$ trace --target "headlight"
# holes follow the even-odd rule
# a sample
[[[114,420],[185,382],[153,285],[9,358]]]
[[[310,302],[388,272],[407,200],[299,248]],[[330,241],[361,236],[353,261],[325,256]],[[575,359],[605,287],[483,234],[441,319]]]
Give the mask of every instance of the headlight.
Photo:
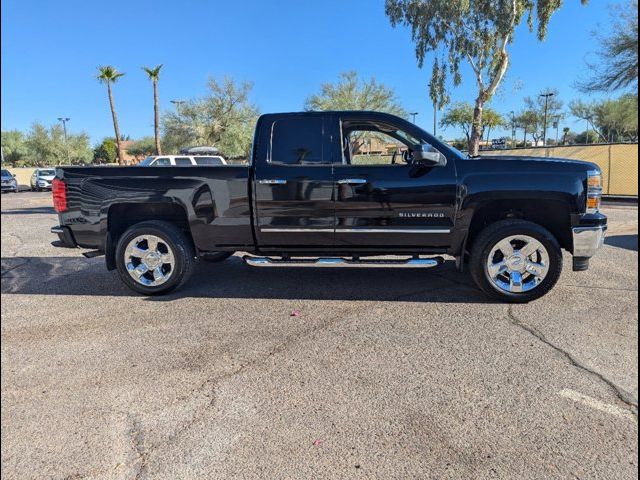
[[[588,171],[587,184],[587,189],[586,212],[589,213],[598,213],[600,207],[602,195],[602,173],[598,170]]]

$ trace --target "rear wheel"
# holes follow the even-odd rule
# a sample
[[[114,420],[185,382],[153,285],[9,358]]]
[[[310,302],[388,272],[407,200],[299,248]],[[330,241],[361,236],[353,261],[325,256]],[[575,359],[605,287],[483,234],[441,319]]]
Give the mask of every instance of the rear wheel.
[[[176,288],[186,281],[191,274],[195,260],[195,256],[191,242],[184,232],[171,223],[160,221],[145,221],[137,224],[129,228],[119,239],[116,251],[116,266],[122,280],[128,287],[137,292],[147,295],[165,294]]]
[[[502,301],[522,303],[537,299],[549,292],[557,282],[562,270],[562,252],[557,240],[549,231],[537,224],[527,221],[514,219],[501,221],[490,225],[479,234],[472,247],[470,263],[471,275],[478,286],[487,294]]]

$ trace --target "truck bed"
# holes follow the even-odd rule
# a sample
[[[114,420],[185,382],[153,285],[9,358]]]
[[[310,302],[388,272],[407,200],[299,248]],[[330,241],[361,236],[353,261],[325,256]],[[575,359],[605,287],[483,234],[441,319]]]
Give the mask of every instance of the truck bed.
[[[106,235],[108,230],[117,231],[118,218],[126,214],[130,222],[132,216],[144,219],[149,212],[164,212],[173,220],[184,222],[190,227],[194,242],[199,251],[214,251],[226,247],[237,247],[253,244],[249,184],[249,166],[227,165],[223,166],[157,167],[66,167],[57,169],[57,177],[65,182],[67,190],[67,210],[60,213],[61,225],[73,225],[73,236],[76,243],[81,247],[105,250]]]

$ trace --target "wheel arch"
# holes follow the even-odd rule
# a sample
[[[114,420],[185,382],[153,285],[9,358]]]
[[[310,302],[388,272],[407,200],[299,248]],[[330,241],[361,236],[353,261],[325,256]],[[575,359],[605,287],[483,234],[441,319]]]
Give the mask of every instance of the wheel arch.
[[[115,253],[119,238],[127,229],[136,224],[145,221],[154,220],[165,221],[176,226],[185,233],[195,251],[197,251],[192,237],[188,213],[184,206],[176,202],[161,202],[139,203],[124,202],[111,205],[108,210],[107,217],[107,231],[105,243],[105,258],[107,269],[112,270],[116,268]]]
[[[571,251],[572,247],[571,224],[571,211],[569,206],[563,201],[547,199],[532,199],[500,200],[487,201],[476,208],[470,222],[466,242],[467,248],[470,252],[474,242],[482,230],[493,223],[510,218],[526,220],[537,224],[549,230],[563,249]]]

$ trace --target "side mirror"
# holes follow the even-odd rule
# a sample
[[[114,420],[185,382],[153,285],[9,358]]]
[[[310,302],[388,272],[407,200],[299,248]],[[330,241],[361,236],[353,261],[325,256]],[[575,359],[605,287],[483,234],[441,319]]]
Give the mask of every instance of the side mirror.
[[[431,166],[442,165],[446,165],[446,157],[440,152],[429,144],[422,144],[417,146],[412,150],[414,162],[423,165]]]

